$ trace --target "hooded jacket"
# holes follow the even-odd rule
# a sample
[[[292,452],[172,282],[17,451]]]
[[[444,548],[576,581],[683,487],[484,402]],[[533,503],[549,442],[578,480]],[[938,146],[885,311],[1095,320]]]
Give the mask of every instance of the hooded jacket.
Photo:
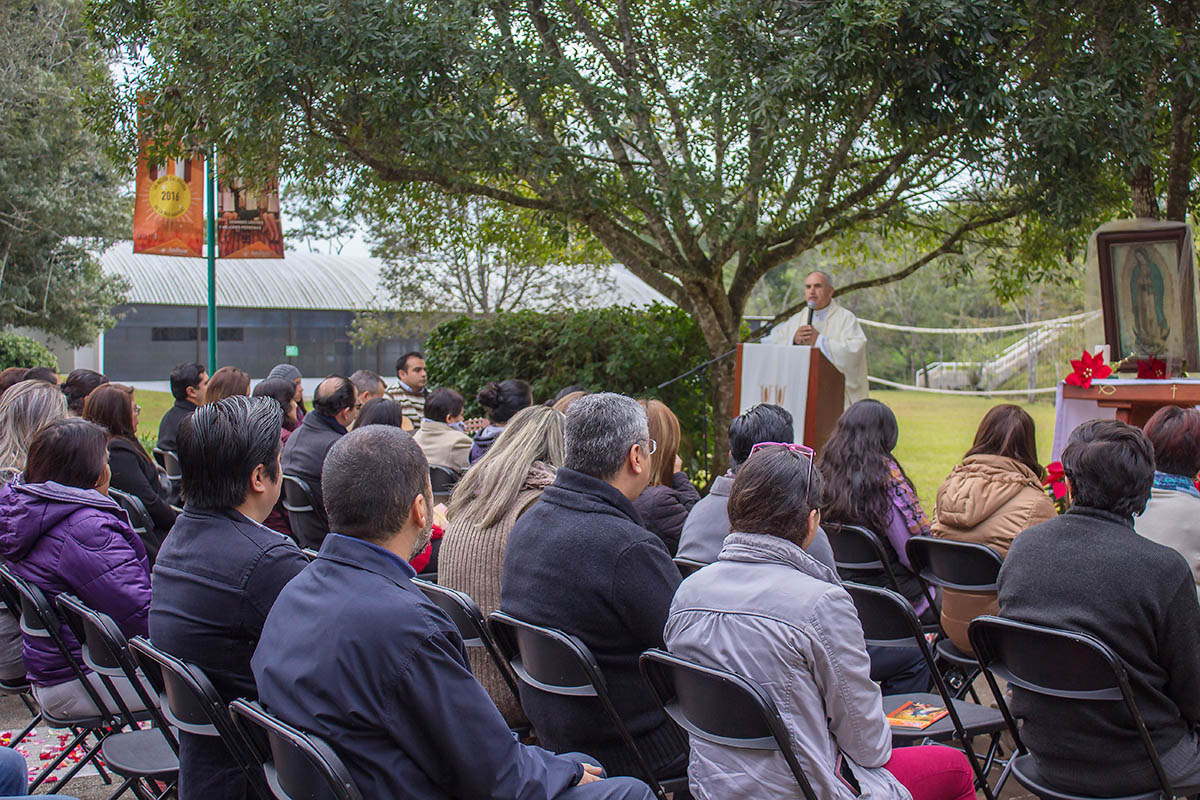
[[[1004,557],[1017,535],[1026,529],[1056,516],[1053,503],[1043,490],[1038,476],[1026,465],[1014,459],[996,455],[974,455],[968,457],[953,470],[939,489],[932,529],[934,536],[959,541],[987,545]],[[966,627],[976,616],[999,613],[995,593],[973,593],[943,590],[942,627],[958,649],[971,653]]]
[[[734,672],[757,683],[775,702],[798,759],[817,796],[825,800],[852,800],[857,796],[836,772],[840,755],[860,785],[862,800],[912,800],[908,791],[884,767],[892,755],[892,734],[884,714],[879,686],[870,679],[870,663],[855,605],[834,571],[792,542],[769,535],[734,532],[727,537],[717,562],[684,579],[673,599],[664,634],[669,651],[698,663]],[[696,800],[724,800],[741,796],[766,800],[798,798],[797,782],[778,751],[726,747],[692,736],[688,773],[691,791]]]
[[[640,514],[645,527],[662,539],[670,554],[674,557],[679,547],[681,533],[689,513],[700,499],[699,493],[686,474],[682,471],[673,473],[672,485],[650,485],[633,502],[634,507]]]
[[[127,637],[147,634],[151,589],[148,561],[143,543],[130,527],[126,513],[116,502],[96,491],[71,487],[52,482],[25,485],[19,476],[0,490],[0,558],[7,560],[13,572],[40,588],[52,604],[57,595],[68,591],[92,608],[110,616]],[[31,683],[41,686],[59,685],[76,677],[50,639],[24,636],[23,656]],[[81,656],[79,645],[66,624],[60,631],[77,662]]]

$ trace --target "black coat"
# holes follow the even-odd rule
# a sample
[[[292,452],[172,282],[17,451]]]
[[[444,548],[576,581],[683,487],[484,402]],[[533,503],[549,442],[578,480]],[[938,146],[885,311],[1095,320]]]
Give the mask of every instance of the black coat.
[[[177,453],[177,436],[178,428],[181,422],[197,410],[197,406],[186,400],[176,400],[174,404],[164,415],[160,422],[157,445],[159,449],[171,451]]]
[[[314,513],[288,514],[293,534],[303,547],[320,548],[328,529],[321,485],[321,473],[325,457],[330,449],[347,431],[332,418],[314,411],[305,415],[303,422],[290,435],[282,453],[282,463],[283,473],[302,479],[310,489]]]
[[[671,555],[675,556],[678,550],[682,529],[691,510],[700,499],[698,491],[684,472],[675,472],[673,478],[672,485],[648,486],[633,502],[633,506],[640,514],[645,527],[662,539]]]
[[[140,447],[125,439],[115,437],[109,440],[108,448],[111,477],[110,483],[113,488],[135,496],[142,502],[150,516],[153,526],[142,536],[151,565],[155,561],[159,548],[175,521],[177,513],[169,504],[167,490],[154,462],[146,456]]]

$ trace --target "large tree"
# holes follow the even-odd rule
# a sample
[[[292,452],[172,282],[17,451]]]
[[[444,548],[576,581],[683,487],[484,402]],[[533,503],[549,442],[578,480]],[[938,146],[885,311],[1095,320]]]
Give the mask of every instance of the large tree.
[[[195,143],[217,143],[247,170],[281,160],[287,172],[312,175],[340,174],[382,183],[416,183],[556,215],[587,231],[631,271],[694,315],[714,356],[737,344],[741,317],[751,291],[767,272],[813,247],[872,225],[917,231],[927,246],[912,261],[879,281],[898,279],[963,246],[965,240],[1034,207],[1042,192],[1033,169],[1014,182],[1011,164],[1028,150],[1012,120],[1025,29],[1013,5],[985,0],[416,0],[404,3],[357,0],[160,0],[95,0],[96,24],[111,45],[139,59],[122,104],[128,116],[138,93],[152,98],[144,110],[148,126]],[[732,358],[717,368],[715,398],[719,421],[732,413]]]
[[[36,327],[74,344],[84,344],[113,319],[109,310],[123,298],[119,282],[104,276],[95,255],[129,218],[127,203],[121,199],[121,180],[96,136],[84,125],[80,92],[104,86],[109,79],[103,54],[90,39],[82,17],[82,3],[75,0],[38,0],[26,3],[5,3],[0,9],[0,326]]]

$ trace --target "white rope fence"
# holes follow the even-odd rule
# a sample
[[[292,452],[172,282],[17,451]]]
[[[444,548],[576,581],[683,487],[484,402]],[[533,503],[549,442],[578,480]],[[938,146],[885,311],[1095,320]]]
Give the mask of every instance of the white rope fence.
[[[860,324],[870,327],[896,331],[930,334],[971,334],[1000,333],[1077,324],[1101,317],[1101,312],[1097,310],[1053,319],[1008,325],[974,328],[931,328],[900,325],[863,319],[859,319]]]
[[[1057,391],[1057,386],[1031,389],[984,391],[980,390],[963,390],[930,388],[904,384],[868,375],[868,381],[896,389],[946,395],[986,396],[1005,395],[1021,395],[1053,393]]]

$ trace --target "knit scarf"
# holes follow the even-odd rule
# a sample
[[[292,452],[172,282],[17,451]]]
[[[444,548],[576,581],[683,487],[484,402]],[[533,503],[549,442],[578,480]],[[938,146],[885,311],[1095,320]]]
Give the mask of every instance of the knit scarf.
[[[930,522],[919,501],[910,483],[905,477],[898,464],[894,460],[888,459],[889,473],[888,492],[894,506],[903,518],[909,533],[913,536],[931,536],[931,527]]]
[[[1200,493],[1193,481],[1185,476],[1170,474],[1158,471],[1155,471],[1154,476],[1153,487],[1159,489],[1180,491],[1198,498],[1200,498]]]

